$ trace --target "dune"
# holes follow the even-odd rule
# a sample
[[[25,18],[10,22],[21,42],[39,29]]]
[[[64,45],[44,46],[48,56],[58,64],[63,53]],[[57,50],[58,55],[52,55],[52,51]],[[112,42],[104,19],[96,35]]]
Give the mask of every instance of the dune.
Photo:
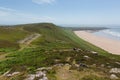
[[[98,47],[100,47],[100,48],[105,50],[110,53],[120,55],[120,41],[118,40],[116,40],[108,38],[102,36],[98,36],[93,34],[89,32],[83,31],[74,31],[75,34],[79,37],[92,44]]]

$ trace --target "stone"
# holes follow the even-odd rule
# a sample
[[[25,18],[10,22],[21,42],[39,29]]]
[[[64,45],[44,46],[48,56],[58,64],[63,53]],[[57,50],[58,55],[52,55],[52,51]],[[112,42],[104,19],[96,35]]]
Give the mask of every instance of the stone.
[[[35,79],[35,75],[33,74],[28,75],[28,78],[24,79],[27,80],[34,80]]]
[[[113,73],[117,73],[115,74],[120,73],[120,68],[113,68],[108,72]]]
[[[17,72],[9,73],[7,71],[7,74],[3,76],[11,77],[20,73],[21,72]]]
[[[78,52],[82,50],[78,48],[73,48],[73,52],[74,51]]]
[[[89,59],[90,57],[85,55],[84,58],[85,58]]]
[[[85,68],[89,67],[85,64],[81,63],[80,64],[79,63],[80,67],[85,67]]]
[[[46,73],[46,71],[37,71],[36,74],[32,74],[28,75],[28,77],[24,80],[34,80],[35,78],[39,78],[39,80],[48,80]]]
[[[41,78],[43,79],[38,79],[41,80],[48,80],[48,78],[46,77]]]
[[[109,68],[111,68],[111,66],[106,66]]]
[[[44,67],[36,69],[39,71],[42,70],[51,70],[53,68],[51,67]]]
[[[96,64],[91,65],[94,66],[96,67]]]
[[[35,76],[38,77],[40,77],[44,75],[45,74],[41,71],[37,72]]]
[[[98,55],[98,52],[92,51],[91,52],[92,54],[97,55]]]
[[[120,62],[114,62],[119,65],[120,65]]]
[[[119,78],[114,74],[111,74],[110,76],[111,77],[109,78],[114,80]]]
[[[5,76],[10,77],[12,76],[12,74],[8,74]]]
[[[4,73],[3,76],[7,76],[5,75],[9,74],[10,71],[8,71]]]
[[[101,64],[101,67],[105,67],[105,65],[103,64]]]
[[[79,68],[79,65],[77,64],[75,64],[75,67]]]
[[[12,76],[19,74],[21,72],[14,72],[13,74],[12,72]]]

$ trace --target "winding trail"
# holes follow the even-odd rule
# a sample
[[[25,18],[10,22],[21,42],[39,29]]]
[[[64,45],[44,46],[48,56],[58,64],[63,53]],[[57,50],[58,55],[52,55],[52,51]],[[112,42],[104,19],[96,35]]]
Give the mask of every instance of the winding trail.
[[[31,43],[33,41],[39,37],[40,37],[40,34],[36,33],[33,34],[27,37],[22,40],[21,40],[17,43],[22,44],[27,44],[27,45]]]
[[[41,35],[37,33],[35,33],[27,37],[22,40],[21,39],[18,43],[21,45],[22,45],[21,49],[19,50],[22,50],[27,47],[30,43],[40,37]],[[23,46],[23,45],[24,45],[25,46]]]

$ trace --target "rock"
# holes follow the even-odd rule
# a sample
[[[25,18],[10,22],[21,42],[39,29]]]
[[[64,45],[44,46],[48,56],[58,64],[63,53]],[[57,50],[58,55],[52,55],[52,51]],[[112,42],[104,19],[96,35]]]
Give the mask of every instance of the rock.
[[[28,75],[28,78],[24,79],[27,80],[34,80],[35,79],[35,75],[33,74]]]
[[[120,65],[120,62],[114,62],[119,65]]]
[[[74,51],[78,50],[76,49],[78,48],[73,48]]]
[[[55,64],[54,67],[59,66],[60,67],[65,65],[61,63],[62,64]]]
[[[3,76],[7,76],[5,75],[9,74],[10,71],[8,71],[4,73]]]
[[[85,55],[84,58],[85,58],[89,59],[90,57]]]
[[[79,65],[77,64],[75,64],[75,67],[79,68]]]
[[[109,68],[111,68],[111,66],[106,66]]]
[[[66,66],[71,66],[71,65],[67,63],[67,64],[64,65]]]
[[[46,71],[37,71],[36,74],[32,74],[28,75],[28,77],[24,80],[34,80],[35,78],[39,78],[39,80],[48,80],[47,76],[46,75]]]
[[[78,52],[82,50],[78,48],[73,48],[73,52],[74,51]]]
[[[120,73],[120,68],[113,68],[108,72],[113,73]]]
[[[85,68],[89,67],[85,64],[81,63],[78,65],[81,67],[85,67]]]
[[[12,74],[8,74],[5,76],[10,77],[12,76]]]
[[[44,70],[51,70],[53,68],[51,67],[44,67],[36,69],[39,71]]]
[[[95,67],[96,67],[96,64],[91,65]]]
[[[19,74],[21,72],[16,72],[12,73],[12,76],[15,75]]]
[[[97,55],[98,55],[98,52],[92,51],[91,52],[92,54]]]
[[[21,72],[17,72],[9,73],[7,71],[7,74],[3,76],[11,77],[20,73]]]
[[[37,72],[36,72],[35,78],[36,77],[46,76],[46,74],[41,71]]]
[[[114,80],[119,78],[114,74],[111,74],[110,76],[111,77],[109,78]]]
[[[38,79],[41,80],[48,80],[48,78],[46,77],[41,78],[43,79]]]
[[[101,67],[105,67],[105,65],[103,64],[101,64]]]

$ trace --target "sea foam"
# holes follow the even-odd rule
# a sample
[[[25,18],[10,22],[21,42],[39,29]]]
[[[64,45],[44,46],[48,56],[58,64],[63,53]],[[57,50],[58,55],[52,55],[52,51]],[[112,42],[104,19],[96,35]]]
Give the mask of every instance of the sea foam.
[[[103,32],[110,35],[115,37],[120,38],[120,33],[118,32],[113,31],[109,30],[103,30]]]

